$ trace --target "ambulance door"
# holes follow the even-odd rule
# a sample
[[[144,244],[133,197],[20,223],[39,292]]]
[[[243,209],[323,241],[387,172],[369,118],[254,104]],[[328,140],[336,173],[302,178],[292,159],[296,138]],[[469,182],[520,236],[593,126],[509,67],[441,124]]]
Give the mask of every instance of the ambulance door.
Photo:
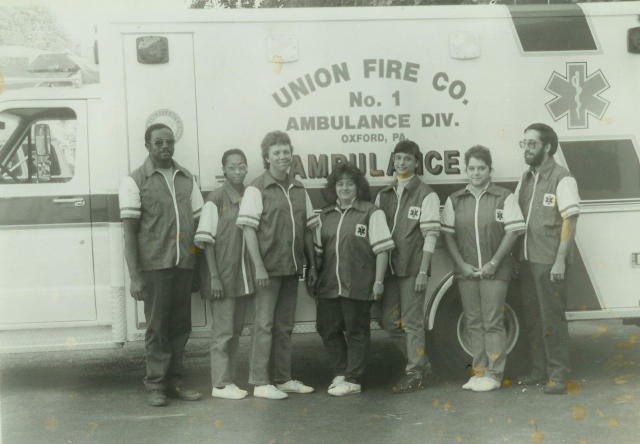
[[[172,128],[176,141],[174,159],[199,178],[196,95],[194,71],[193,36],[190,32],[156,33],[124,32],[122,36],[126,97],[126,106],[128,134],[129,171],[135,170],[148,156],[144,144],[144,131],[150,124],[163,123]],[[194,293],[192,303],[192,322],[195,327],[206,325],[204,303],[197,293]],[[127,310],[135,316],[131,321],[133,327],[139,330],[145,327],[143,304],[138,302],[134,310]],[[129,298],[128,303],[134,305],[133,299]]]
[[[576,311],[569,317],[579,319],[581,314],[588,317],[588,311],[595,310],[609,311],[615,317],[639,316],[640,310],[640,228],[640,161],[638,141],[633,137],[599,138],[561,140],[561,151],[567,165],[577,181],[581,199],[581,212],[579,217],[576,241],[580,255],[574,265],[585,269],[589,279],[583,279],[579,282],[569,282],[571,288],[568,309]]]
[[[60,323],[79,325],[96,320],[90,202],[86,109],[85,101],[39,101],[36,105],[32,102],[13,102],[5,105],[0,113],[0,268],[0,328],[17,328]]]

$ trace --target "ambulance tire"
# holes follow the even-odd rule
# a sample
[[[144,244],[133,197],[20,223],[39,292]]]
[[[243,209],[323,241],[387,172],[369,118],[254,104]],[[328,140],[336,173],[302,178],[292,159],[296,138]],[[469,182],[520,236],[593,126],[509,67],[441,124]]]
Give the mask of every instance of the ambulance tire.
[[[434,323],[434,327],[427,335],[427,350],[436,374],[445,379],[460,380],[468,380],[472,370],[472,358],[463,345],[462,310],[461,298],[456,286],[452,286],[438,306]],[[511,379],[522,374],[527,374],[529,367],[529,361],[522,321],[522,313],[517,295],[511,294],[514,286],[511,286],[510,293],[507,300],[506,315],[507,341],[512,348],[508,355],[505,373],[505,379]]]

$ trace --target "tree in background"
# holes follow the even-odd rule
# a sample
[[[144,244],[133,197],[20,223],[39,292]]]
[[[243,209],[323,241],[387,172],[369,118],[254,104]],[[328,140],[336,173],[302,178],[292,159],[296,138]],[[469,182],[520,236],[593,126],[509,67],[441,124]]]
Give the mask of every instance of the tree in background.
[[[53,14],[46,8],[41,6],[15,7],[0,7],[0,46],[9,45],[21,46],[57,52],[62,52],[66,50],[76,50],[77,45],[73,43],[59,27]]]

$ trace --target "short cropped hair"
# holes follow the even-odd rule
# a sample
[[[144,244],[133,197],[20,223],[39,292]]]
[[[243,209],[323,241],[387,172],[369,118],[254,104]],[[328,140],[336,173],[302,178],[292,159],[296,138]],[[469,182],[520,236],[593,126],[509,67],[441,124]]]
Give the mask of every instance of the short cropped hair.
[[[556,153],[558,145],[558,137],[555,131],[549,126],[543,123],[533,123],[526,128],[524,132],[529,130],[533,130],[538,131],[540,135],[540,139],[544,146],[550,143],[550,148],[549,155],[552,156]]]
[[[222,158],[222,164],[223,168],[225,167],[228,159],[231,155],[240,155],[246,165],[247,163],[247,158],[245,154],[242,150],[235,148],[234,149],[230,149],[224,152]]]
[[[465,152],[464,158],[465,166],[468,166],[469,162],[472,157],[482,161],[491,169],[492,167],[492,157],[490,151],[487,147],[480,145],[474,145]]]
[[[289,145],[291,149],[291,152],[293,152],[293,147],[290,138],[286,132],[276,130],[266,134],[261,143],[261,150],[263,162],[264,169],[269,169],[269,164],[267,160],[269,152],[269,147],[276,145]]]
[[[362,171],[356,166],[350,162],[339,162],[333,169],[330,175],[328,176],[325,188],[325,197],[329,203],[337,202],[336,183],[343,178],[349,178],[355,182],[357,190],[357,199],[365,201],[369,201],[371,197],[369,184]]]
[[[145,141],[145,145],[149,143],[150,141],[152,132],[159,129],[166,129],[170,130],[173,135],[173,131],[168,125],[161,123],[156,123],[151,125],[146,129],[144,137]]]
[[[416,142],[409,140],[403,140],[398,142],[393,150],[393,154],[399,153],[403,153],[415,156],[417,162],[421,162],[422,154],[418,145]]]

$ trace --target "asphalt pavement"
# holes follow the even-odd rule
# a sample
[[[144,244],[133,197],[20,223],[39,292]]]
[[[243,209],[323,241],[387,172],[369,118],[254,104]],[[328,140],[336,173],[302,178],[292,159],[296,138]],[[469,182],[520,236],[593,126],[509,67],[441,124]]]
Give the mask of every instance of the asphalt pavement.
[[[207,340],[191,340],[186,360],[192,386],[206,394],[200,402],[173,401],[168,407],[156,408],[147,406],[143,387],[144,361],[142,344],[136,343],[117,350],[75,351],[3,355],[0,365],[0,427],[3,444],[72,443],[253,443],[276,444],[305,443],[513,443],[634,444],[640,442],[640,327],[622,325],[620,321],[591,321],[570,323],[573,370],[568,396],[544,395],[540,388],[523,388],[505,380],[502,390],[486,393],[476,393],[460,390],[461,381],[442,379],[423,391],[400,395],[391,395],[389,385],[402,371],[401,357],[381,331],[373,333],[371,362],[363,380],[363,393],[343,398],[332,398],[325,392],[331,378],[325,352],[316,333],[294,335],[294,377],[316,387],[316,394],[292,395],[287,400],[271,401],[249,397],[238,402],[210,398],[208,347]],[[248,337],[242,339],[238,385],[246,389]]]

